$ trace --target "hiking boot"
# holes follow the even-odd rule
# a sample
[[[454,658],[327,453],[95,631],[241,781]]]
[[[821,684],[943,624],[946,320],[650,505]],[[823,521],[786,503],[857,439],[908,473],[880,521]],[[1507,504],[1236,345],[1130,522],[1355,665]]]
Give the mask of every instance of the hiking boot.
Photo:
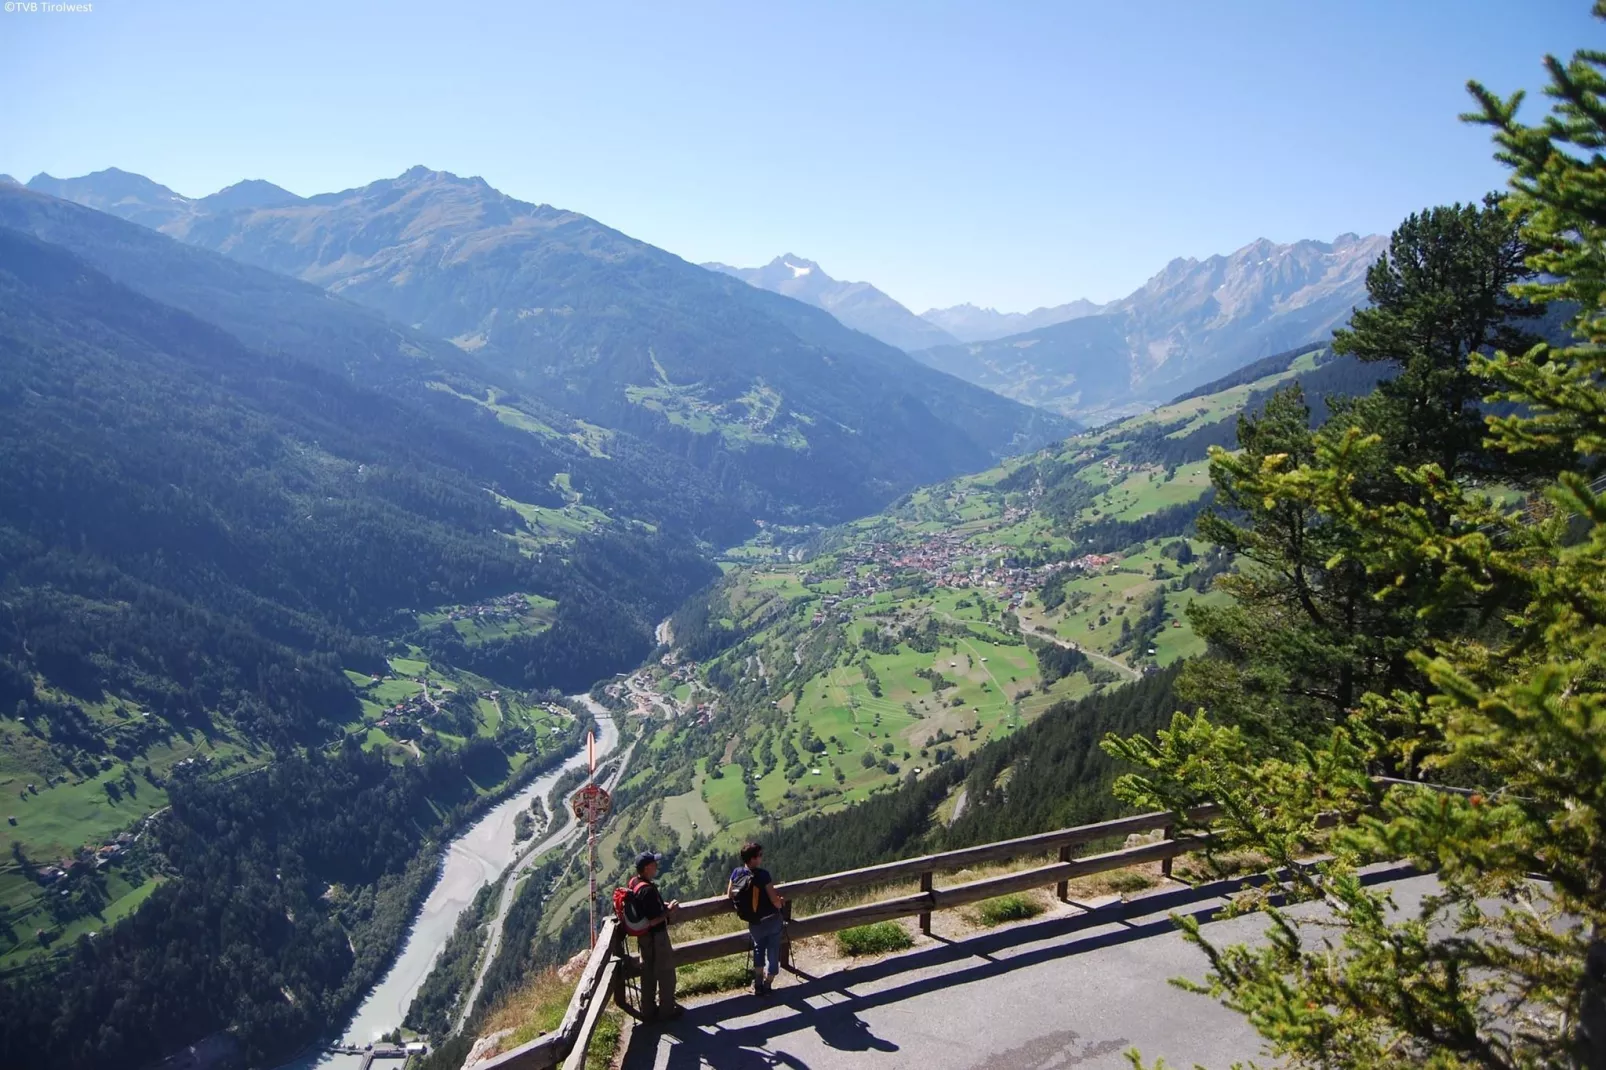
[[[685,1007],[676,1005],[658,1015],[656,1020],[660,1022],[669,1022],[677,1020],[683,1017],[685,1013]]]

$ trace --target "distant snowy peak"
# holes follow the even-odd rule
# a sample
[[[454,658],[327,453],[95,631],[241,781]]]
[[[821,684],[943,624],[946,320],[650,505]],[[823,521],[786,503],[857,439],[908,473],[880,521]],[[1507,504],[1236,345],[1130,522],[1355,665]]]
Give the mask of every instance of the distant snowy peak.
[[[953,343],[956,339],[940,328],[922,319],[870,283],[838,281],[829,275],[815,261],[786,252],[761,267],[741,268],[715,262],[705,263],[702,267],[736,277],[755,287],[784,295],[825,310],[845,325],[907,351]]]

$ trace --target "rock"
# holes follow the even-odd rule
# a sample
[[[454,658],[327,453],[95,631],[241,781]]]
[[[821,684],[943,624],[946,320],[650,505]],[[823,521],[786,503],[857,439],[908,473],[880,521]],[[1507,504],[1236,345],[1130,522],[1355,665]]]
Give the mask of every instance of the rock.
[[[469,1070],[477,1064],[484,1062],[498,1053],[501,1041],[512,1034],[513,1030],[509,1028],[481,1037],[475,1041],[463,1065],[462,1070]]]
[[[566,982],[577,982],[583,971],[592,952],[585,950],[577,953],[557,969],[558,978]]]
[[[1127,836],[1123,845],[1123,849],[1130,849],[1158,842],[1164,839],[1164,830],[1154,830],[1146,833],[1132,833]]]

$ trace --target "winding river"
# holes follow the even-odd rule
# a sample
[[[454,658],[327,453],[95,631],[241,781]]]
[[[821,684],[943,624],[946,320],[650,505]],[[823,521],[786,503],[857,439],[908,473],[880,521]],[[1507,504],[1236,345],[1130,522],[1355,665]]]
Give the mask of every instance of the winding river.
[[[497,879],[512,863],[533,858],[573,836],[568,808],[559,807],[544,838],[523,852],[514,840],[514,817],[537,797],[545,800],[562,774],[586,764],[586,753],[583,745],[573,756],[492,809],[447,845],[439,878],[422,905],[394,964],[365,998],[339,1038],[341,1043],[360,1046],[372,1043],[401,1024],[407,1010],[462,915],[481,888]],[[619,733],[611,716],[587,696],[571,696],[591,711],[598,725],[597,756],[599,761],[618,747]],[[360,1056],[314,1053],[279,1070],[358,1070],[362,1061]],[[499,925],[492,935],[499,940]]]

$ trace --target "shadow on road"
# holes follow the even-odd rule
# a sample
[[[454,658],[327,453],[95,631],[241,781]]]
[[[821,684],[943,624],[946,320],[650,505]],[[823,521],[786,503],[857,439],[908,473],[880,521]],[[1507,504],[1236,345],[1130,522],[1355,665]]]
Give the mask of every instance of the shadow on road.
[[[987,979],[1045,962],[1175,932],[1174,913],[1208,923],[1225,907],[1225,895],[1262,881],[1259,876],[1164,891],[1071,915],[1018,925],[995,933],[943,943],[818,977],[793,971],[803,982],[777,990],[769,1000],[750,995],[727,997],[691,1009],[669,1029],[636,1029],[623,1059],[622,1070],[647,1070],[657,1065],[660,1047],[668,1049],[665,1070],[690,1070],[695,1067],[729,1070],[782,1067],[809,1070],[811,1064],[774,1046],[792,1035],[812,1031],[826,1047],[843,1052],[894,1052],[900,1049],[891,1039],[876,1036],[859,1014],[866,1010]],[[1409,867],[1387,867],[1364,875],[1363,883],[1378,883],[1415,874]],[[852,991],[907,974],[905,982],[863,992]],[[1000,952],[1046,942],[1043,946],[996,958]],[[1062,939],[1087,930],[1102,930],[1068,943]],[[830,1065],[845,1065],[833,1057]]]

